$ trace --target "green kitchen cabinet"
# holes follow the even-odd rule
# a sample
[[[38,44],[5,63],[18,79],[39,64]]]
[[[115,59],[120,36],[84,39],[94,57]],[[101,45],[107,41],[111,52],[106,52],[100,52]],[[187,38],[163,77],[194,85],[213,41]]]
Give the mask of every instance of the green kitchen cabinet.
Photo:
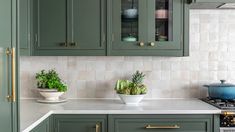
[[[32,4],[31,0],[21,0],[19,1],[18,10],[19,17],[18,26],[19,41],[20,49],[20,55],[23,56],[28,56],[32,55],[32,45],[33,41],[31,33],[33,28],[32,27],[32,19],[31,21],[32,15]]]
[[[51,127],[50,124],[50,118],[48,118],[46,119],[38,125],[32,130],[29,132],[51,132],[53,131],[49,128]]]
[[[42,55],[44,56],[49,55],[57,56],[62,55],[66,55],[70,56],[75,55],[105,55],[106,43],[106,21],[105,8],[106,4],[105,0],[35,0],[33,5],[34,13],[33,23],[34,33],[34,42],[35,40],[33,55]]]
[[[53,126],[54,130],[55,128],[54,132],[107,132],[107,115],[54,115]]]
[[[145,56],[188,56],[188,39],[183,35],[188,33],[188,27],[185,27],[187,21],[184,21],[184,18],[188,18],[187,15],[189,15],[185,11],[188,5],[186,0],[149,0],[145,1],[139,0],[114,0],[112,1],[108,1],[108,21],[110,22],[108,26],[109,41],[108,50],[108,55],[117,55],[138,56],[136,55]]]
[[[111,132],[164,132],[215,132],[219,132],[219,128],[217,126],[216,129],[218,130],[214,130],[214,119],[213,115],[109,115],[109,119],[108,117],[109,122],[108,131]]]
[[[0,107],[1,105],[0,112],[0,124],[1,132],[17,132],[19,128],[18,115],[18,84],[17,80],[18,72],[17,74],[18,69],[17,64],[18,66],[18,54],[17,33],[17,28],[16,24],[17,20],[17,0],[0,0],[0,55]]]

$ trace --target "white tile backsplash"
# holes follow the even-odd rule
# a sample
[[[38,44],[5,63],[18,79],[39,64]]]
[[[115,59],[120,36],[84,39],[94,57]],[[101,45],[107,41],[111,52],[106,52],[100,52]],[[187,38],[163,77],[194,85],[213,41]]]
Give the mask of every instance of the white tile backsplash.
[[[202,86],[204,84],[216,82],[221,79],[225,79],[232,83],[235,83],[235,14],[235,10],[190,10],[190,57],[140,57],[126,57],[122,56],[118,57],[38,57],[21,57],[21,66],[20,70],[21,86],[21,98],[35,98],[39,97],[36,88],[35,73],[40,71],[42,69],[56,69],[59,73],[64,81],[66,81],[69,87],[68,91],[64,96],[68,98],[117,98],[114,89],[115,81],[118,79],[124,79],[131,78],[132,73],[136,70],[140,70],[146,73],[147,76],[145,82],[149,89],[149,91],[145,98],[195,98],[207,96],[207,89]]]

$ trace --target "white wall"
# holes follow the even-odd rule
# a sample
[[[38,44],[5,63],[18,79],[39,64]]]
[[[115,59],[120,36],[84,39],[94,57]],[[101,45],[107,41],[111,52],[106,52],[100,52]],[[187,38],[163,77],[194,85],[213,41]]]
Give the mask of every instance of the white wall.
[[[34,98],[39,96],[36,90],[35,73],[43,69],[48,69],[55,68],[69,85],[69,90],[65,96],[69,98],[116,98],[115,91],[113,90],[116,79],[130,78],[132,74],[136,70],[140,70],[146,73],[147,77],[145,81],[146,85],[150,88],[146,98],[188,98],[203,97],[207,96],[207,89],[202,87],[203,84],[207,84],[213,82],[219,82],[220,79],[225,79],[235,84],[235,10],[192,10],[190,14],[190,57],[184,57],[180,58],[174,57],[21,57],[21,98]]]

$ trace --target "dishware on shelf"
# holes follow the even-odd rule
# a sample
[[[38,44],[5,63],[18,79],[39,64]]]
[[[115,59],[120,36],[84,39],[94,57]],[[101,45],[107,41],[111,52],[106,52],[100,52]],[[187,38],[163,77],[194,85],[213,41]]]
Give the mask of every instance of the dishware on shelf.
[[[138,13],[137,9],[127,9],[123,11],[123,14],[124,18],[137,18],[137,11]]]
[[[129,37],[125,37],[124,36],[123,41],[129,42],[133,42],[137,41],[137,38],[132,36],[127,36]]]
[[[159,9],[155,11],[155,18],[160,19],[167,19],[168,17],[168,10],[166,9]]]
[[[160,35],[159,37],[158,35],[158,41],[167,41],[167,36]]]

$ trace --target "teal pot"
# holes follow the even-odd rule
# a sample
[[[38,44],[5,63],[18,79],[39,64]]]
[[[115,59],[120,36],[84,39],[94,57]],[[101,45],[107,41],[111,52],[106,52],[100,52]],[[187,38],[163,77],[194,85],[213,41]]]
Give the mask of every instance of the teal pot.
[[[210,97],[214,99],[232,100],[234,100],[235,98],[235,86],[234,84],[224,83],[227,81],[223,80],[220,80],[220,83],[218,83],[207,85],[203,85],[208,88],[208,92]]]

